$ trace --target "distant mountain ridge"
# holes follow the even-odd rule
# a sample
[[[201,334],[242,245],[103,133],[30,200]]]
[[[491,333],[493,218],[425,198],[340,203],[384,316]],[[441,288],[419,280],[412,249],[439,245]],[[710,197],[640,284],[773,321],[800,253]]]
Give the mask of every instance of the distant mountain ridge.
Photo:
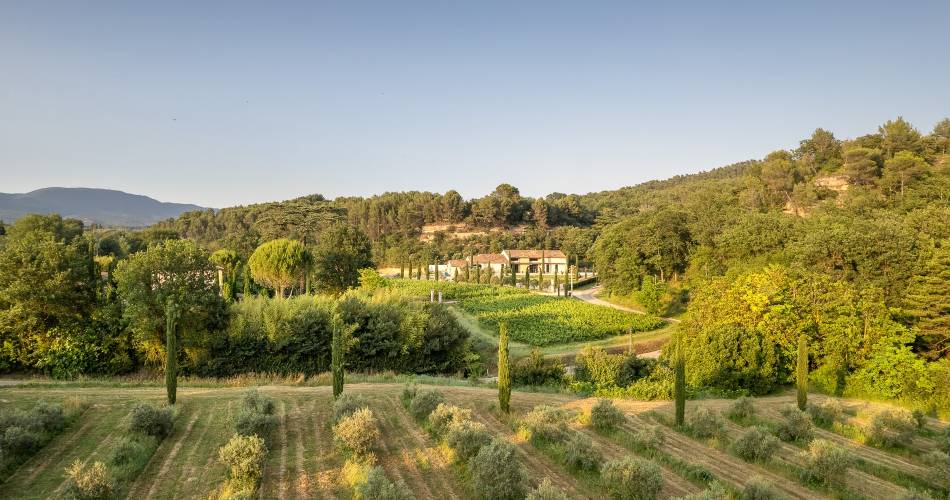
[[[186,211],[204,210],[204,207],[192,204],[162,202],[146,196],[133,194],[111,189],[50,187],[24,193],[0,193],[0,219],[7,223],[13,222],[27,214],[34,213],[45,214],[56,213],[62,216],[79,219],[88,224],[94,223],[106,226],[135,228],[148,226],[162,220],[177,217]]]

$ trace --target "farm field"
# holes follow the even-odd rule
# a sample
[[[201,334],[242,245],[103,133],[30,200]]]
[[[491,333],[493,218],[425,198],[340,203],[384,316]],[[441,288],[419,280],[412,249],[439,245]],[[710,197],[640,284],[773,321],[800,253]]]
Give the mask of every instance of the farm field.
[[[819,438],[831,440],[860,459],[834,487],[812,485],[798,477],[800,445],[782,443],[770,462],[747,463],[733,454],[729,445],[747,426],[727,420],[725,434],[713,440],[700,439],[670,425],[673,410],[671,402],[614,401],[626,418],[617,431],[597,433],[582,422],[596,400],[565,395],[513,392],[511,416],[498,411],[496,390],[490,388],[419,385],[419,389],[438,389],[449,403],[474,411],[471,419],[484,424],[491,433],[516,445],[517,456],[533,486],[546,478],[572,498],[602,498],[607,496],[595,473],[579,473],[563,465],[555,448],[535,443],[519,431],[518,422],[540,404],[566,409],[572,414],[568,427],[590,438],[595,451],[605,459],[634,456],[651,460],[659,466],[663,481],[659,496],[667,499],[707,490],[715,483],[734,493],[756,475],[770,482],[783,498],[898,498],[910,488],[927,489],[932,497],[947,494],[932,482],[932,472],[921,457],[936,446],[932,436],[948,424],[930,419],[909,448],[881,449],[868,446],[833,428],[816,430]],[[165,391],[159,387],[81,387],[55,384],[44,387],[0,387],[0,408],[25,408],[40,400],[59,402],[68,397],[86,399],[91,405],[80,418],[0,483],[1,498],[53,498],[61,496],[65,484],[64,469],[77,458],[87,462],[100,459],[119,437],[133,405],[142,401],[162,403]],[[259,493],[259,498],[352,498],[352,489],[341,482],[345,457],[334,447],[331,428],[331,396],[330,387],[260,386],[260,393],[274,400],[278,425],[270,440]],[[179,389],[178,415],[173,429],[129,488],[126,497],[140,499],[207,498],[224,482],[226,469],[216,459],[217,451],[232,435],[233,420],[248,389],[240,387],[185,387]],[[421,422],[414,420],[401,403],[402,384],[366,383],[347,385],[345,391],[362,395],[379,420],[381,436],[374,454],[390,479],[404,481],[416,498],[475,498],[472,482],[452,460],[452,452],[434,438]],[[779,422],[779,409],[794,402],[794,396],[755,398],[758,423]],[[844,399],[845,424],[857,424],[880,405]],[[654,450],[641,447],[632,437],[648,426],[655,426],[664,438]],[[724,413],[733,402],[725,400],[687,401],[687,420],[700,407]]]
[[[634,332],[646,332],[660,328],[664,324],[662,320],[653,316],[637,314],[569,299],[537,294],[515,288],[481,284],[425,281],[395,279],[391,282],[398,288],[428,299],[431,290],[442,291],[444,301],[454,301],[464,311],[477,319],[480,325],[494,332],[501,321],[507,323],[512,340],[532,346],[543,346],[605,339],[625,334],[630,330]]]

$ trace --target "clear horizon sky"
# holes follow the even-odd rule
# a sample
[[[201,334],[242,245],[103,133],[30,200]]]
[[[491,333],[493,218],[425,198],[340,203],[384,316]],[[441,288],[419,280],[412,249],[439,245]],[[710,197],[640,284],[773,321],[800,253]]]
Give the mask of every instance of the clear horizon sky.
[[[548,1],[492,2],[315,2],[82,2],[37,0],[0,3],[0,192],[23,192],[52,185],[113,188],[170,201],[217,207],[284,199],[317,192],[329,197],[408,190],[459,191],[467,198],[484,195],[503,181],[517,186],[524,195],[597,191],[714,168],[792,147],[820,126],[845,139],[872,132],[882,123],[901,114],[925,134],[950,111],[950,2],[570,2]]]

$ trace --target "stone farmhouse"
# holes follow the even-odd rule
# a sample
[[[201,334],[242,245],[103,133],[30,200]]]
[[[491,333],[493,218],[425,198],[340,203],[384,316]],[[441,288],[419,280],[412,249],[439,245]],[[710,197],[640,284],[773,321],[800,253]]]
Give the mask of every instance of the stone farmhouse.
[[[527,268],[532,275],[541,272],[545,274],[558,274],[565,275],[569,269],[567,256],[561,250],[510,250],[506,249],[499,253],[478,254],[466,259],[457,259],[449,260],[446,267],[448,275],[453,275],[456,269],[462,274],[468,265],[481,267],[481,272],[489,272],[493,275],[500,275],[504,270],[513,267],[515,273],[522,274]]]

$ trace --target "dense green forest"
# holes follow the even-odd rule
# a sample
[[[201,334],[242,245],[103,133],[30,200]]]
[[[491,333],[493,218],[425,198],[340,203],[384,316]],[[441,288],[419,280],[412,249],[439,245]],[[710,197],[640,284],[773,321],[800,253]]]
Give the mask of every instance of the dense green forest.
[[[208,289],[193,303],[186,366],[197,373],[221,373],[207,357],[224,346],[212,332],[241,336],[234,324],[256,324],[247,315],[281,316],[277,310],[265,314],[250,303],[227,306],[234,297],[287,289],[293,294],[314,290],[339,294],[356,283],[360,267],[431,263],[504,248],[559,248],[597,271],[605,294],[630,300],[657,314],[685,314],[677,336],[696,341],[684,342],[691,386],[765,393],[791,380],[797,341],[808,338],[814,382],[828,391],[945,404],[950,372],[950,120],[944,120],[924,134],[899,117],[883,124],[873,133],[845,141],[820,128],[793,149],[705,172],[585,195],[554,193],[543,198],[529,198],[507,183],[483,197],[465,201],[458,193],[405,192],[330,200],[314,195],[287,201],[188,213],[143,231],[85,228],[78,221],[32,215],[0,230],[0,365],[5,369],[35,369],[66,374],[123,372],[162,358],[158,332],[150,342],[140,334],[148,329],[127,298],[136,296],[134,272],[173,266],[214,278],[210,252],[226,273],[224,300]],[[464,367],[464,339],[448,343],[440,366],[417,367],[411,346],[426,333],[408,335],[404,326],[393,329],[382,366],[421,371],[452,371]],[[323,368],[324,362],[294,360],[292,334],[301,314],[272,333],[262,321],[255,336],[267,345],[248,343],[246,353],[222,353],[219,360],[264,349],[289,367]],[[295,252],[313,272],[283,275],[256,270],[252,255],[262,244],[286,238],[273,255]],[[406,323],[369,296],[353,297],[373,312],[359,331],[366,334],[386,317],[395,325]],[[453,339],[455,326],[439,310],[418,312],[438,335]],[[308,322],[326,325],[340,305],[315,306]],[[424,235],[427,224],[442,224],[441,230]]]

